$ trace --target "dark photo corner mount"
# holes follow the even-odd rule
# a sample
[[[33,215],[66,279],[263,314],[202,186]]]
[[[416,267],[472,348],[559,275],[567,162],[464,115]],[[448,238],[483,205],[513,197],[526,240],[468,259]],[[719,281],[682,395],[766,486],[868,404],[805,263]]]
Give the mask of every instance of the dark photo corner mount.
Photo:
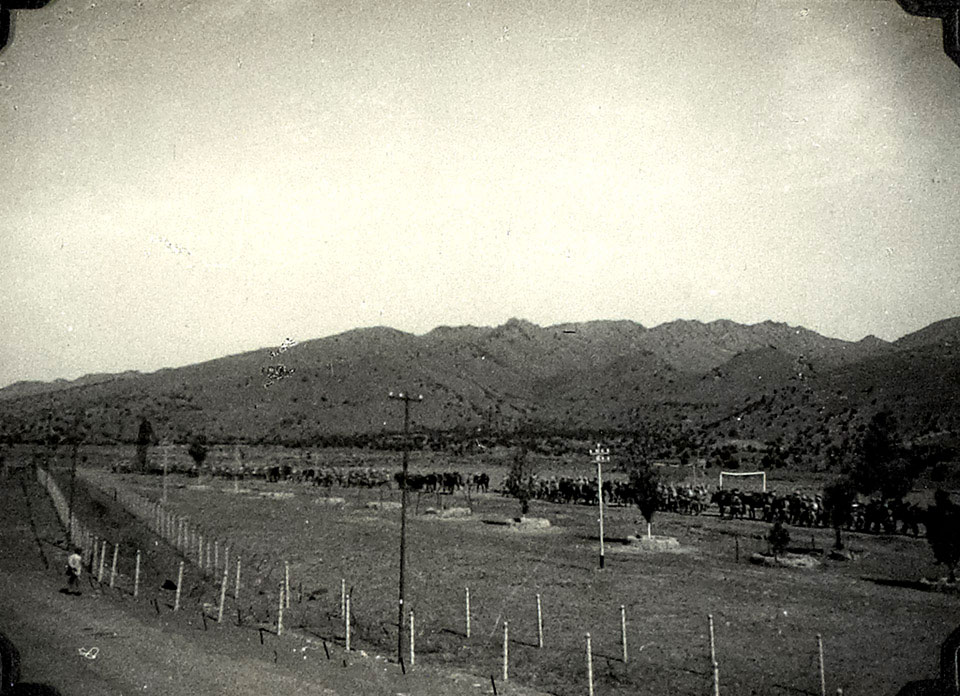
[[[909,14],[924,17],[939,18],[942,24],[944,51],[960,68],[960,0],[897,0],[898,4]]]
[[[12,11],[21,10],[40,9],[50,4],[52,0],[0,0],[0,52],[12,41],[14,32],[14,25]]]

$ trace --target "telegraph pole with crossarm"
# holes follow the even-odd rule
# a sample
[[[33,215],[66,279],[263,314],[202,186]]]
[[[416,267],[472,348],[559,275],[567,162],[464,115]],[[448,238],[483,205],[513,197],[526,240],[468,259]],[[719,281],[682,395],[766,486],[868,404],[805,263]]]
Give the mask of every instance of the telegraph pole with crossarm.
[[[406,536],[407,492],[407,482],[409,458],[409,436],[410,404],[422,402],[422,395],[413,396],[403,392],[397,393],[391,392],[387,395],[391,399],[403,401],[404,405],[404,433],[402,471],[400,482],[401,494],[401,526],[400,549],[399,592],[398,627],[398,663],[403,665],[403,638],[405,599]]]
[[[598,443],[595,449],[589,451],[593,455],[597,466],[597,482],[598,490],[600,543],[599,558],[599,565],[600,569],[604,569],[604,537],[603,514],[603,492],[602,469],[602,462],[609,462],[609,448],[604,448]]]

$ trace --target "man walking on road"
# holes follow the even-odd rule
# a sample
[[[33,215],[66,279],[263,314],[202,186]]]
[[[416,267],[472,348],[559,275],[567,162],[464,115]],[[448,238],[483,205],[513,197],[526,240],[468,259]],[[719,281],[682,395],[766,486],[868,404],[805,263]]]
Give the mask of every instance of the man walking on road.
[[[69,556],[67,560],[66,572],[67,576],[67,594],[80,595],[80,584],[79,580],[82,569],[82,557],[78,548],[74,548],[73,552]]]

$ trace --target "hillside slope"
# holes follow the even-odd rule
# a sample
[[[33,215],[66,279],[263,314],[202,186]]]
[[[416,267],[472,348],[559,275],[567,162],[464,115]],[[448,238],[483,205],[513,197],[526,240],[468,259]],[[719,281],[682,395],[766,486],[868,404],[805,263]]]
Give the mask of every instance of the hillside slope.
[[[678,321],[649,329],[630,321],[599,321],[542,327],[514,318],[499,327],[439,327],[421,337],[384,327],[359,329],[294,345],[281,352],[268,348],[150,374],[136,373],[22,395],[22,384],[0,390],[0,438],[33,441],[66,436],[81,422],[84,436],[93,442],[134,441],[141,416],[149,418],[159,438],[184,441],[201,433],[215,442],[319,442],[344,437],[374,437],[397,432],[403,419],[399,406],[385,398],[389,390],[416,391],[426,398],[412,409],[415,429],[453,433],[502,432],[533,426],[545,431],[646,432],[667,441],[691,441],[705,447],[730,438],[816,442],[826,448],[850,439],[862,422],[881,407],[898,412],[908,437],[960,430],[958,343],[951,339],[960,321],[940,322],[891,344],[872,337],[853,343],[825,337],[803,328],[770,322],[747,326],[728,321],[702,322]]]

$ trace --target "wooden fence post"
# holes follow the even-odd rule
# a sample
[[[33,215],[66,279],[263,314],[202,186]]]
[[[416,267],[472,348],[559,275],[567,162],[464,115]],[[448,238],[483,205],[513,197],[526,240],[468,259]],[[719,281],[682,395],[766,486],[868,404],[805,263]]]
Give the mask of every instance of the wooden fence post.
[[[290,577],[289,566],[289,561],[284,561],[284,587],[286,608],[290,609],[290,583],[289,581]]]
[[[708,617],[710,644],[711,661],[713,674],[713,696],[720,696],[719,677],[719,672],[718,663],[716,659],[715,640],[713,617],[711,613]]]
[[[410,665],[415,666],[415,620],[414,613],[411,609],[409,613],[410,636],[409,647]]]
[[[183,578],[184,562],[180,560],[178,570],[178,577],[176,589],[175,602],[174,607],[174,611],[179,611],[181,592]]]
[[[503,640],[503,662],[502,679],[504,682],[508,681],[509,675],[508,669],[509,659],[509,651],[508,647],[509,637],[508,621],[504,621]]]
[[[824,665],[824,658],[822,637],[821,634],[817,634],[816,639],[817,637],[819,664],[820,690],[821,696],[826,696],[825,672]]]
[[[537,613],[538,642],[538,648],[543,649],[543,630],[542,613],[541,596],[538,592],[536,595]]]
[[[228,568],[225,563],[223,571],[220,597],[217,623],[222,623],[228,577]]]
[[[466,631],[466,638],[470,639],[471,635],[471,621],[470,598],[470,594],[469,587],[465,587],[465,609]]]
[[[134,578],[134,589],[133,594],[134,598],[138,598],[140,571],[141,553],[139,548],[136,553],[135,573]]]
[[[626,628],[625,606],[620,604],[621,631],[622,657],[625,665],[628,661],[627,635]]]
[[[240,579],[241,577],[241,557],[239,556],[237,557],[236,570],[235,597],[236,602],[239,606]]]
[[[281,582],[279,589],[279,601],[277,625],[277,634],[278,636],[282,635],[283,623],[284,597],[284,588]]]
[[[117,567],[118,553],[118,543],[115,543],[111,569],[110,580],[109,585],[112,589],[115,585],[115,580]]]
[[[106,547],[107,543],[105,539],[102,542],[100,553],[98,571],[98,582],[101,583],[103,582],[104,567],[104,559],[106,551]]]
[[[586,633],[586,655],[587,661],[588,683],[588,696],[594,696],[593,671],[591,637],[590,633]]]
[[[351,636],[350,629],[350,595],[348,594],[345,598],[345,609],[344,613],[345,633],[345,649],[348,653],[350,650],[350,640]]]

